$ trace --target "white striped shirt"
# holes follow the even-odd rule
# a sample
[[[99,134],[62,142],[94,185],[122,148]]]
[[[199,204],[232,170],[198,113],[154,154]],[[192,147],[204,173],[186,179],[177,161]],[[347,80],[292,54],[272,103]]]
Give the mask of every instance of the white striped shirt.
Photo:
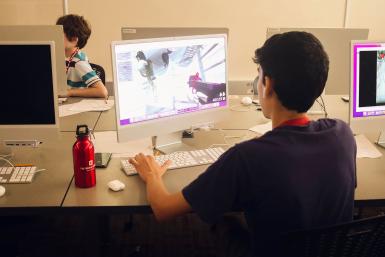
[[[90,66],[88,59],[85,53],[84,53],[79,50],[72,59],[70,63],[68,64],[70,58],[66,58],[66,66],[69,67],[67,73],[67,86],[74,88],[85,88],[90,86],[96,82],[101,81],[94,70]]]

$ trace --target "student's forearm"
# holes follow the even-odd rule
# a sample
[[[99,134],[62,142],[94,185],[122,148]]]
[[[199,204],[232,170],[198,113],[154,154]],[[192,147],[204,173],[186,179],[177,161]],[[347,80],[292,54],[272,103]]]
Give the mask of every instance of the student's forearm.
[[[191,208],[186,201],[183,196],[181,192],[173,194],[170,194],[165,187],[161,177],[154,174],[154,175],[149,178],[147,182],[147,197],[155,216],[159,220],[166,220],[182,214],[187,212],[191,210]]]
[[[82,89],[78,89],[76,88],[70,89],[69,94],[69,96],[88,97],[96,97],[107,98],[108,94],[108,93],[105,87],[104,86],[92,87],[93,86],[86,88]]]

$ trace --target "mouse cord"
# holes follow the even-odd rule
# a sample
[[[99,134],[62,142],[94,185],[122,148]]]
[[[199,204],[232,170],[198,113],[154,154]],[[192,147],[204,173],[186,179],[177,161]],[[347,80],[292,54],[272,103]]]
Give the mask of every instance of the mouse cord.
[[[251,108],[255,105],[246,106],[240,105],[233,105],[235,106],[231,106],[230,109],[231,111],[242,112],[247,112],[253,110],[253,108]],[[239,108],[240,107],[242,108]]]
[[[325,114],[325,118],[328,118],[328,114],[326,109],[326,105],[322,96],[321,94],[320,98],[322,102],[322,105],[321,105]]]
[[[0,157],[0,160],[2,160],[6,162],[14,169],[15,169],[15,168],[14,164],[7,159],[3,157]]]

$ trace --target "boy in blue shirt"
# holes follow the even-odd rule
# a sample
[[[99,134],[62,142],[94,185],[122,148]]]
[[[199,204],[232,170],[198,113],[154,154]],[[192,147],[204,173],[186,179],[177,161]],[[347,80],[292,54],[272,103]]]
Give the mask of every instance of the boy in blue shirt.
[[[241,249],[231,255],[232,240],[222,246],[226,256],[283,256],[279,243],[279,235],[288,231],[326,226],[351,221],[353,217],[354,191],[356,184],[355,169],[356,147],[354,138],[348,125],[342,121],[333,119],[310,120],[306,113],[323,91],[328,75],[329,61],[327,55],[318,39],[306,32],[289,32],[272,36],[255,53],[254,62],[258,64],[258,94],[264,116],[272,120],[273,129],[262,136],[233,146],[195,180],[185,187],[181,192],[169,193],[162,181],[162,177],[170,163],[159,166],[152,157],[139,154],[130,160],[147,186],[147,197],[156,218],[162,221],[193,210],[202,220],[214,224],[221,220],[223,214],[236,210],[242,210],[247,223],[247,237],[242,237]]]
[[[64,41],[66,61],[67,84],[70,88],[66,96],[93,97],[107,98],[108,94],[107,90],[102,82],[90,65],[86,54],[80,50],[85,47],[91,34],[91,30],[89,25],[85,19],[81,16],[70,14],[72,15],[66,15],[59,18],[56,23],[58,25],[62,25],[64,30]]]

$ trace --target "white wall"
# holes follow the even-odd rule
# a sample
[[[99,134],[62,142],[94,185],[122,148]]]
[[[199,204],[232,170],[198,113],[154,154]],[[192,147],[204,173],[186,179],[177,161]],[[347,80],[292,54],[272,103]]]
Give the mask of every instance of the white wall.
[[[107,81],[112,79],[111,65],[110,42],[114,40],[120,40],[120,27],[125,26],[155,26],[226,27],[230,28],[229,49],[229,79],[234,80],[252,79],[256,73],[255,66],[251,60],[255,49],[263,44],[267,27],[343,27],[345,0],[237,0],[197,0],[193,1],[177,0],[107,0],[69,0],[69,12],[83,15],[91,23],[93,32],[85,51],[93,62],[98,63],[105,67],[107,72]],[[0,0],[0,25],[25,24],[54,24],[57,17],[63,13],[62,0]],[[380,10],[385,10],[385,0],[350,0],[350,7],[348,27],[370,27],[370,38],[385,39],[385,17]]]
[[[369,39],[374,40],[380,40],[385,41],[385,0],[350,0],[350,10],[347,23],[347,27],[370,28],[369,35]]]
[[[0,25],[40,25],[55,24],[57,18],[63,13],[62,0],[0,0]]]

